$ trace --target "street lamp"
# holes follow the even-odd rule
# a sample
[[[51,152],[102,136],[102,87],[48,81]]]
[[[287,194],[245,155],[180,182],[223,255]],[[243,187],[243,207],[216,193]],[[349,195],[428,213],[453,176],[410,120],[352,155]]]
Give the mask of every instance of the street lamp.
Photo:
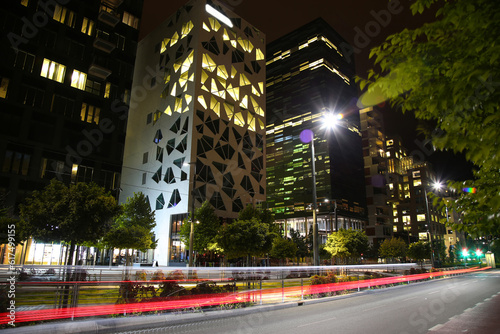
[[[313,266],[319,266],[320,262],[319,255],[319,242],[317,215],[317,195],[316,182],[315,159],[314,134],[312,130],[306,129],[301,132],[300,138],[303,143],[311,143],[311,162],[312,172],[313,194]],[[325,113],[322,124],[323,127],[333,128],[339,120],[343,118],[342,114]]]
[[[185,162],[184,164],[185,166],[194,165],[193,185],[191,195],[192,193],[192,203],[191,218],[190,222],[191,224],[190,228],[189,255],[189,267],[192,267],[193,265],[194,252],[193,248],[194,236],[194,227],[195,219],[194,221],[195,213],[195,184],[197,175],[196,166],[196,162]]]
[[[435,258],[433,240],[433,226],[430,215],[430,211],[428,197],[427,192],[427,188],[424,184],[423,188],[424,192],[425,200],[427,215],[428,230],[430,242],[431,252],[431,266],[434,267],[435,263]],[[442,189],[443,185],[441,182],[433,182],[432,187],[434,190],[438,190]]]

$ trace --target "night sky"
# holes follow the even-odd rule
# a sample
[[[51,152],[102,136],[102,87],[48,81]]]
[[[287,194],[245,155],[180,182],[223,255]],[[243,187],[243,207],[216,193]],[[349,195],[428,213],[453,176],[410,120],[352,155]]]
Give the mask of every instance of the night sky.
[[[416,28],[435,17],[431,12],[424,15],[411,15],[410,7],[411,1],[405,0],[359,0],[348,1],[324,0],[227,0],[225,2],[234,12],[265,33],[268,43],[317,18],[322,17],[327,22],[349,43],[358,49],[354,56],[357,74],[363,77],[372,64],[368,57],[370,49],[382,43],[388,35],[406,28]],[[387,105],[384,109],[387,133],[403,135],[403,143],[410,151],[417,150],[423,151],[427,158],[433,163],[438,175],[444,179],[452,179],[459,180],[471,177],[469,164],[464,164],[463,158],[447,153],[435,153],[428,155],[426,151],[419,148],[418,141],[424,141],[423,137],[419,137],[415,129],[417,122],[409,115],[405,115],[391,110]],[[143,14],[140,29],[140,38],[145,36],[187,2],[187,0],[144,0]]]

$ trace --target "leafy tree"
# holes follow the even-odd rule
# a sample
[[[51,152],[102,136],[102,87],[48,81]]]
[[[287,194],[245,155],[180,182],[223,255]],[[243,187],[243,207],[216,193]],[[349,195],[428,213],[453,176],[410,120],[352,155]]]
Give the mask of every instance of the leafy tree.
[[[270,252],[270,256],[277,259],[283,260],[283,259],[295,257],[298,249],[296,245],[292,240],[285,238],[279,237],[275,237],[272,243],[272,248]]]
[[[229,224],[223,225],[219,233],[215,239],[218,245],[229,258],[235,258],[245,256],[247,257],[247,263],[249,261],[250,256],[259,256],[268,253],[272,247],[272,241],[276,235],[269,232],[269,225],[261,222],[256,218],[253,218],[249,220],[237,220]]]
[[[42,190],[33,192],[31,196],[27,198],[25,204],[20,205],[20,217],[25,224],[32,237],[44,241],[64,241],[70,244],[68,263],[72,264],[72,257],[75,246],[86,242],[95,243],[107,233],[111,226],[112,218],[119,212],[119,208],[114,197],[108,193],[101,187],[93,183],[77,183],[68,187],[61,182],[54,179]]]
[[[408,247],[407,255],[411,258],[418,262],[423,263],[421,262],[425,259],[429,259],[431,256],[431,248],[429,242],[419,241],[415,243],[411,243]]]
[[[379,250],[379,254],[382,258],[386,258],[392,259],[404,257],[406,255],[407,247],[406,243],[402,239],[398,238],[391,238],[389,239],[385,239],[383,243],[380,246]]]
[[[249,204],[239,213],[238,220],[250,220],[253,218],[255,218],[261,222],[267,224],[271,233],[279,234],[279,225],[274,223],[274,217],[271,211],[266,209],[263,210],[255,207],[251,204]]]
[[[346,263],[348,263],[350,258],[360,257],[369,247],[369,242],[367,237],[364,231],[355,230],[349,229],[340,229],[339,231],[331,233],[324,248],[328,252],[334,257],[338,257]]]
[[[305,257],[309,255],[309,250],[308,246],[306,242],[306,237],[301,235],[297,230],[296,232],[293,228],[290,231],[290,237],[292,241],[293,241],[297,248],[296,256],[297,258],[301,258]]]
[[[365,80],[360,79],[361,89],[368,89],[359,102],[365,106],[376,104],[388,99],[404,112],[413,112],[417,119],[431,121],[437,124],[431,135],[433,146],[438,149],[464,153],[466,158],[477,167],[473,180],[463,182],[452,182],[448,185],[461,192],[457,201],[443,202],[441,206],[447,205],[448,209],[463,213],[461,221],[451,225],[457,229],[477,236],[482,234],[499,235],[500,231],[500,109],[498,102],[500,98],[500,62],[500,2],[488,0],[416,0],[411,6],[414,15],[432,7],[436,12],[436,20],[413,30],[406,29],[387,38],[385,42],[371,51],[371,57],[375,58],[376,70],[371,70]],[[477,193],[462,192],[463,187],[477,188]]]
[[[143,192],[134,193],[133,197],[127,198],[126,203],[122,205],[122,212],[115,220],[109,232],[104,237],[103,242],[108,246],[127,250],[126,255],[126,266],[131,265],[131,260],[128,251],[130,249],[136,249],[143,251],[152,248],[153,244],[154,234],[152,230],[156,225],[155,220],[155,212],[151,210],[149,202]]]
[[[9,231],[13,231],[15,235],[14,240],[11,239],[10,241],[17,245],[21,244],[29,238],[29,234],[24,223],[18,219],[11,216],[6,208],[0,208],[0,244],[5,244],[9,243]]]
[[[200,223],[194,224],[194,241],[193,250],[197,252],[204,252],[210,249],[210,245],[214,243],[214,239],[221,225],[219,217],[215,214],[215,210],[211,204],[207,201],[203,202],[201,207],[196,209],[194,219]],[[190,222],[186,220],[181,227],[180,232],[181,241],[189,248],[191,226]]]

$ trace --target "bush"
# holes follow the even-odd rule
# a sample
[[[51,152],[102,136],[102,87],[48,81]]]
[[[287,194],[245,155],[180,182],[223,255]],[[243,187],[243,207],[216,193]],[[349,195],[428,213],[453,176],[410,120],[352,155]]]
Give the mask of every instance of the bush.
[[[319,275],[315,275],[311,277],[311,285],[325,284],[334,283],[336,282],[336,279],[334,273],[330,271],[331,272],[328,272],[326,276]]]

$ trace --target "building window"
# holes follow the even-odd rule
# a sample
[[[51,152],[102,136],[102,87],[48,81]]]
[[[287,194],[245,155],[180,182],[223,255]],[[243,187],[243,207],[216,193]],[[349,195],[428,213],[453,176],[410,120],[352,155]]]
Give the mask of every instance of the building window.
[[[78,89],[83,90],[85,90],[85,87],[87,79],[87,74],[83,72],[81,72],[77,70],[73,70],[72,76],[71,79],[71,86]]]
[[[85,91],[96,95],[100,95],[101,87],[101,83],[99,83],[99,82],[87,79],[86,82],[86,84]]]
[[[59,175],[59,176],[63,175],[65,165],[65,161],[51,160],[53,159],[42,158],[41,168],[40,173],[40,177],[44,179],[51,179]]]
[[[45,94],[44,90],[43,90],[29,86],[22,85],[20,88],[20,92],[18,98],[18,102],[28,106],[40,108],[42,107],[44,99],[44,94]]]
[[[16,55],[15,61],[14,63],[14,67],[18,69],[24,70],[30,73],[33,71],[35,56],[32,54],[19,50]]]
[[[105,189],[114,190],[119,186],[120,173],[106,170],[102,170],[101,173],[101,178]]]
[[[104,94],[104,98],[110,98],[111,84],[110,82],[107,82],[105,88]]]
[[[58,63],[45,58],[44,59],[40,75],[43,77],[62,83],[64,81],[64,77],[66,68],[67,67]]]
[[[413,181],[413,185],[414,187],[419,186],[422,184],[422,180],[420,179],[414,179]]]
[[[145,185],[146,183],[147,175],[148,174],[144,172],[142,175],[142,185]]]
[[[129,89],[125,89],[124,93],[123,94],[123,102],[128,105],[130,104],[130,91]]]
[[[143,155],[143,164],[146,164],[148,161],[148,152],[145,152]]]
[[[92,36],[94,31],[94,22],[86,17],[83,18],[83,19],[81,32],[90,36]]]
[[[100,108],[84,103],[82,103],[82,105],[80,117],[83,122],[99,124],[100,110]]]
[[[76,13],[64,7],[59,5],[56,5],[54,9],[53,19],[70,27],[74,28],[76,20]]]
[[[122,22],[136,29],[138,29],[139,23],[139,19],[133,15],[125,11],[123,14]]]
[[[93,173],[94,169],[91,167],[80,165],[73,164],[72,169],[71,176],[71,180],[73,183],[80,182],[91,182],[93,179]]]
[[[51,107],[50,111],[55,113],[62,114],[67,117],[71,117],[73,116],[74,106],[74,100],[57,94],[54,94],[52,100]]]
[[[5,153],[4,161],[3,165],[2,172],[11,173],[22,175],[27,175],[28,173],[31,155],[23,153],[15,152],[7,150]]]
[[[9,83],[9,79],[7,78],[3,78],[1,79],[0,88],[0,98],[6,98],[7,94],[8,87]]]
[[[28,6],[29,0],[21,0],[21,5],[25,6],[26,8]]]

